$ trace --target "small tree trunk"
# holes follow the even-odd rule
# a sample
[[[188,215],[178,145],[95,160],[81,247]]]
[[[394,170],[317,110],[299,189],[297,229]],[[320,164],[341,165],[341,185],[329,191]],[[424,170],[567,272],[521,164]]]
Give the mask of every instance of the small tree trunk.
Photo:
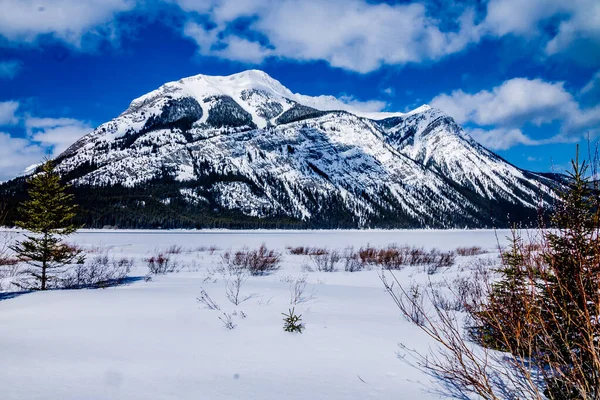
[[[47,273],[47,269],[49,254],[50,254],[48,241],[49,243],[48,236],[50,236],[46,233],[44,234],[43,249],[43,254],[41,280],[41,290],[46,290]]]
[[[41,290],[46,290],[46,271],[47,267],[46,260],[44,260],[42,265],[41,284]]]

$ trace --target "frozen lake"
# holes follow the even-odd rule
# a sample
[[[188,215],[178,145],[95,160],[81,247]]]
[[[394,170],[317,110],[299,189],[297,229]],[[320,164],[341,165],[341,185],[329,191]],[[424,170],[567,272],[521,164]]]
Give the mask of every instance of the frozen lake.
[[[407,244],[443,250],[452,250],[460,246],[477,246],[487,249],[496,249],[499,243],[504,246],[510,230],[301,230],[297,231],[279,230],[251,230],[247,231],[227,230],[188,231],[132,230],[80,230],[71,240],[83,244],[102,244],[110,246],[126,246],[132,248],[147,248],[150,244],[160,246],[174,244],[185,246],[218,246],[222,248],[253,247],[259,246],[263,243],[272,248],[284,249],[289,246],[315,246],[341,249],[348,246],[359,247],[368,245],[385,246],[392,244],[402,245]]]

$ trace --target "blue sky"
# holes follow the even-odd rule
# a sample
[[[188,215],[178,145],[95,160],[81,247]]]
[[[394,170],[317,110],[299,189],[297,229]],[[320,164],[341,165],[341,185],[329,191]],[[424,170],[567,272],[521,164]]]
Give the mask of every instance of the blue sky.
[[[309,95],[330,94],[365,110],[407,111],[425,103],[438,107],[456,119],[476,139],[519,167],[537,171],[562,171],[574,155],[575,143],[586,143],[588,135],[594,141],[600,134],[600,3],[596,0],[465,0],[451,3],[440,0],[408,1],[322,0],[0,0],[0,180],[11,178],[46,155],[57,155],[75,140],[125,110],[131,100],[154,89],[164,83],[197,74],[225,75],[251,68],[262,69],[293,91]]]

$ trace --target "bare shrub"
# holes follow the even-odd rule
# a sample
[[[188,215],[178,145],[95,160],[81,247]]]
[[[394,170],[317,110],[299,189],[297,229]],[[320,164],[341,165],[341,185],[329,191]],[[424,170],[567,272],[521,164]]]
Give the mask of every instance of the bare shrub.
[[[233,322],[232,317],[232,315],[227,313],[223,312],[221,316],[218,317],[222,322],[225,328],[232,330],[238,326]]]
[[[238,273],[230,277],[226,282],[226,296],[229,301],[234,305],[238,305],[243,302],[248,300],[253,297],[252,295],[244,296],[240,296],[241,289],[244,284],[248,278],[247,272],[243,270],[239,270]]]
[[[0,266],[11,266],[15,265],[19,263],[19,261],[15,255],[10,251],[10,246],[14,239],[14,235],[8,232],[0,232]]]
[[[91,260],[87,260],[82,264],[76,264],[71,267],[60,278],[62,288],[102,287],[117,284],[123,281],[130,272],[135,260],[126,258],[117,259],[111,258],[110,259],[106,253],[95,256]]]
[[[14,234],[10,232],[0,232],[0,279],[16,277],[18,275],[20,270],[19,261],[16,256],[10,249],[10,247],[14,240]],[[2,222],[1,215],[0,216],[0,222]],[[1,207],[0,210],[1,213]]]
[[[301,270],[304,272],[314,272],[314,270],[312,266],[308,264],[302,264],[301,266]]]
[[[425,290],[425,296],[433,306],[427,309],[415,299],[410,289],[404,289],[392,271],[392,284],[382,277],[384,286],[403,315],[421,328],[438,346],[422,352],[402,347],[411,357],[412,364],[439,380],[447,394],[457,398],[509,399],[563,400],[567,399],[600,400],[600,326],[598,322],[600,312],[600,199],[589,181],[583,178],[586,169],[575,161],[570,179],[551,218],[557,229],[542,231],[539,246],[524,245],[516,230],[510,239],[511,245],[502,255],[502,261],[492,280],[487,279],[492,275],[480,268],[473,269],[477,284],[473,286],[466,280],[452,284],[456,304],[465,303],[464,307],[451,307],[435,299],[435,290],[431,284]],[[424,321],[414,317],[415,308],[423,313]]]
[[[238,269],[247,270],[252,276],[266,275],[280,268],[281,254],[273,250],[269,250],[263,243],[258,250],[249,250],[245,248],[234,253],[228,252],[224,253],[221,258],[221,264],[225,269],[234,271]]]
[[[307,295],[305,295],[305,292],[307,284],[307,275],[303,275],[295,279],[290,282],[290,304],[295,305],[307,302],[313,300],[315,296],[314,292]]]
[[[170,257],[162,253],[157,253],[159,254],[149,257],[146,261],[150,274],[157,275],[162,274],[160,275],[179,271],[179,266],[175,261],[171,261]]]
[[[309,251],[309,248],[302,246],[298,246],[296,247],[289,247],[287,248],[289,253],[293,255],[308,255]]]
[[[383,284],[385,289],[393,298],[396,292],[396,287],[400,287],[402,291],[410,301],[407,302],[406,308],[403,312],[404,317],[409,321],[419,326],[423,326],[426,320],[426,316],[424,306],[422,289],[416,283],[412,283],[406,292],[401,287],[394,274],[390,270],[389,272],[393,279],[389,280],[388,279],[384,270],[379,272],[379,276]]]
[[[197,298],[197,301],[203,305],[206,308],[210,310],[220,310],[220,308],[218,304],[213,300],[210,297],[206,291],[206,290],[202,289],[200,294]]]
[[[174,244],[167,248],[165,252],[167,254],[181,254],[183,251],[183,247],[180,245],[176,245]]]
[[[445,280],[438,284],[439,288],[432,290],[432,300],[435,305],[446,311],[456,311],[467,312],[471,310],[474,304],[477,304],[486,295],[486,285],[489,280],[489,275],[480,275],[476,272],[466,276],[458,276],[450,281]]]
[[[471,256],[480,255],[485,253],[487,252],[480,247],[478,246],[471,246],[469,247],[459,247],[454,251],[460,256]]]
[[[389,245],[389,247],[380,249],[368,246],[365,248],[359,248],[358,257],[363,265],[368,265],[379,266],[385,269],[394,270],[401,269],[406,266],[432,266],[431,273],[435,273],[440,268],[454,266],[455,258],[455,253],[451,251],[443,252],[437,249],[432,249],[428,251],[418,247]]]
[[[326,272],[334,272],[337,270],[336,265],[341,260],[341,256],[339,252],[335,251],[331,251],[330,253],[318,254],[314,254],[310,256],[312,260],[316,267],[317,271]]]
[[[358,259],[354,257],[345,257],[344,270],[347,272],[357,272],[363,270],[364,266],[364,265],[360,263]]]
[[[293,255],[323,255],[329,253],[329,251],[325,248],[314,247],[302,246],[299,246],[295,247],[287,247],[288,252]]]
[[[21,269],[20,265],[17,261],[17,263],[9,263],[5,265],[0,266],[0,279],[10,278],[14,278],[22,274],[23,273]]]

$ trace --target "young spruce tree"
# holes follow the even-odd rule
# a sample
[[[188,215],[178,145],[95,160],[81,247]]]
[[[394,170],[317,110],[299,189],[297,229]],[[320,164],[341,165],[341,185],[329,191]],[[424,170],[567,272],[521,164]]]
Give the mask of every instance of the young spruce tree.
[[[587,176],[588,166],[584,161],[581,165],[577,159],[572,162],[573,166],[568,187],[561,195],[562,201],[554,213],[553,222],[557,228],[547,233],[548,248],[543,255],[549,274],[540,286],[541,330],[546,336],[539,346],[538,352],[546,365],[550,366],[555,373],[546,376],[547,388],[545,395],[551,399],[600,399],[600,325],[597,321],[600,317],[600,205],[597,187]]]
[[[76,206],[73,202],[73,195],[65,192],[66,187],[61,184],[59,175],[54,171],[54,166],[51,161],[46,161],[38,172],[27,181],[31,188],[28,190],[29,200],[23,202],[19,210],[22,219],[15,224],[31,233],[25,235],[25,239],[16,243],[11,249],[17,253],[19,259],[33,267],[28,270],[30,277],[34,278],[35,284],[26,286],[29,289],[47,290],[56,278],[56,274],[62,267],[75,261],[80,255],[80,251],[74,249],[63,242],[64,237],[75,232],[79,227],[73,224],[72,220],[75,215]]]

